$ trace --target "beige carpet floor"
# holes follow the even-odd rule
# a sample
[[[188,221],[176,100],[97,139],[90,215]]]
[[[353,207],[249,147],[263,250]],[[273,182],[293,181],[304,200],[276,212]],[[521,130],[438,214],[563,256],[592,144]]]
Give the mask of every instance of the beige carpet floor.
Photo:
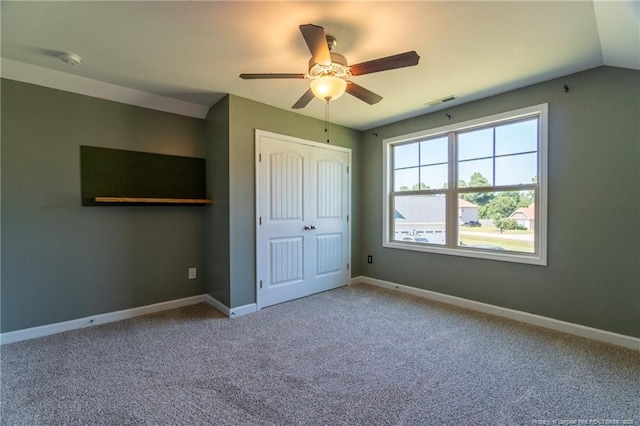
[[[1,346],[1,395],[0,422],[4,425],[110,424],[289,425],[452,425],[625,424],[640,425],[640,352],[590,341],[365,285],[355,285],[297,300],[231,320],[205,304]]]

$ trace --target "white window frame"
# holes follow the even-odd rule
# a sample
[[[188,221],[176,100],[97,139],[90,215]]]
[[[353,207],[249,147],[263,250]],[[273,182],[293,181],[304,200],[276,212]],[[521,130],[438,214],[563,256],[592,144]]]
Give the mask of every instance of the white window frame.
[[[389,138],[383,139],[383,246],[390,248],[502,261],[531,264],[543,266],[547,266],[547,182],[548,158],[547,154],[548,136],[548,105],[546,103],[437,128]],[[426,139],[498,124],[510,121],[538,116],[538,133],[537,197],[535,202],[536,216],[534,224],[536,253],[501,252],[489,249],[470,249],[452,245],[419,244],[395,241],[392,236],[394,216],[391,211],[392,207],[393,179],[392,149],[394,145],[410,142],[416,142]],[[453,232],[454,237],[448,238],[448,241],[458,240],[457,214],[452,197],[448,197],[447,212],[447,234]],[[457,182],[457,165],[455,139],[450,137],[450,143],[448,165],[450,183]]]

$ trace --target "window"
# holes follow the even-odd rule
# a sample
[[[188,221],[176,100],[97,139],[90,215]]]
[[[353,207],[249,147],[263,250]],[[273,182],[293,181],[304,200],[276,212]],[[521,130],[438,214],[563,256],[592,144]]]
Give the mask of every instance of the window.
[[[394,248],[542,265],[546,265],[547,103],[532,107],[441,128],[414,133],[384,140],[384,203],[383,246]]]

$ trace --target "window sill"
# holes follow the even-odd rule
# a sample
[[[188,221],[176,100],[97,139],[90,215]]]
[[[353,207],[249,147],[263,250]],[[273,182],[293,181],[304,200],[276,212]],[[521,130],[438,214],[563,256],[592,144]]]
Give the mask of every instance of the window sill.
[[[546,257],[536,254],[521,254],[513,252],[493,252],[463,248],[454,248],[441,246],[400,242],[383,242],[383,247],[397,249],[437,254],[458,256],[497,261],[528,264],[539,266],[547,266]]]

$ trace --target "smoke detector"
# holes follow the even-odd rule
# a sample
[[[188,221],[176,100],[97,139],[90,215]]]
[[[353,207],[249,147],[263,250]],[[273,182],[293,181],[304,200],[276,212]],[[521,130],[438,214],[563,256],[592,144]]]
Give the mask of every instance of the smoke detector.
[[[74,53],[70,52],[64,52],[60,54],[59,54],[58,58],[62,61],[70,65],[76,65],[80,63],[82,58],[78,55]]]

